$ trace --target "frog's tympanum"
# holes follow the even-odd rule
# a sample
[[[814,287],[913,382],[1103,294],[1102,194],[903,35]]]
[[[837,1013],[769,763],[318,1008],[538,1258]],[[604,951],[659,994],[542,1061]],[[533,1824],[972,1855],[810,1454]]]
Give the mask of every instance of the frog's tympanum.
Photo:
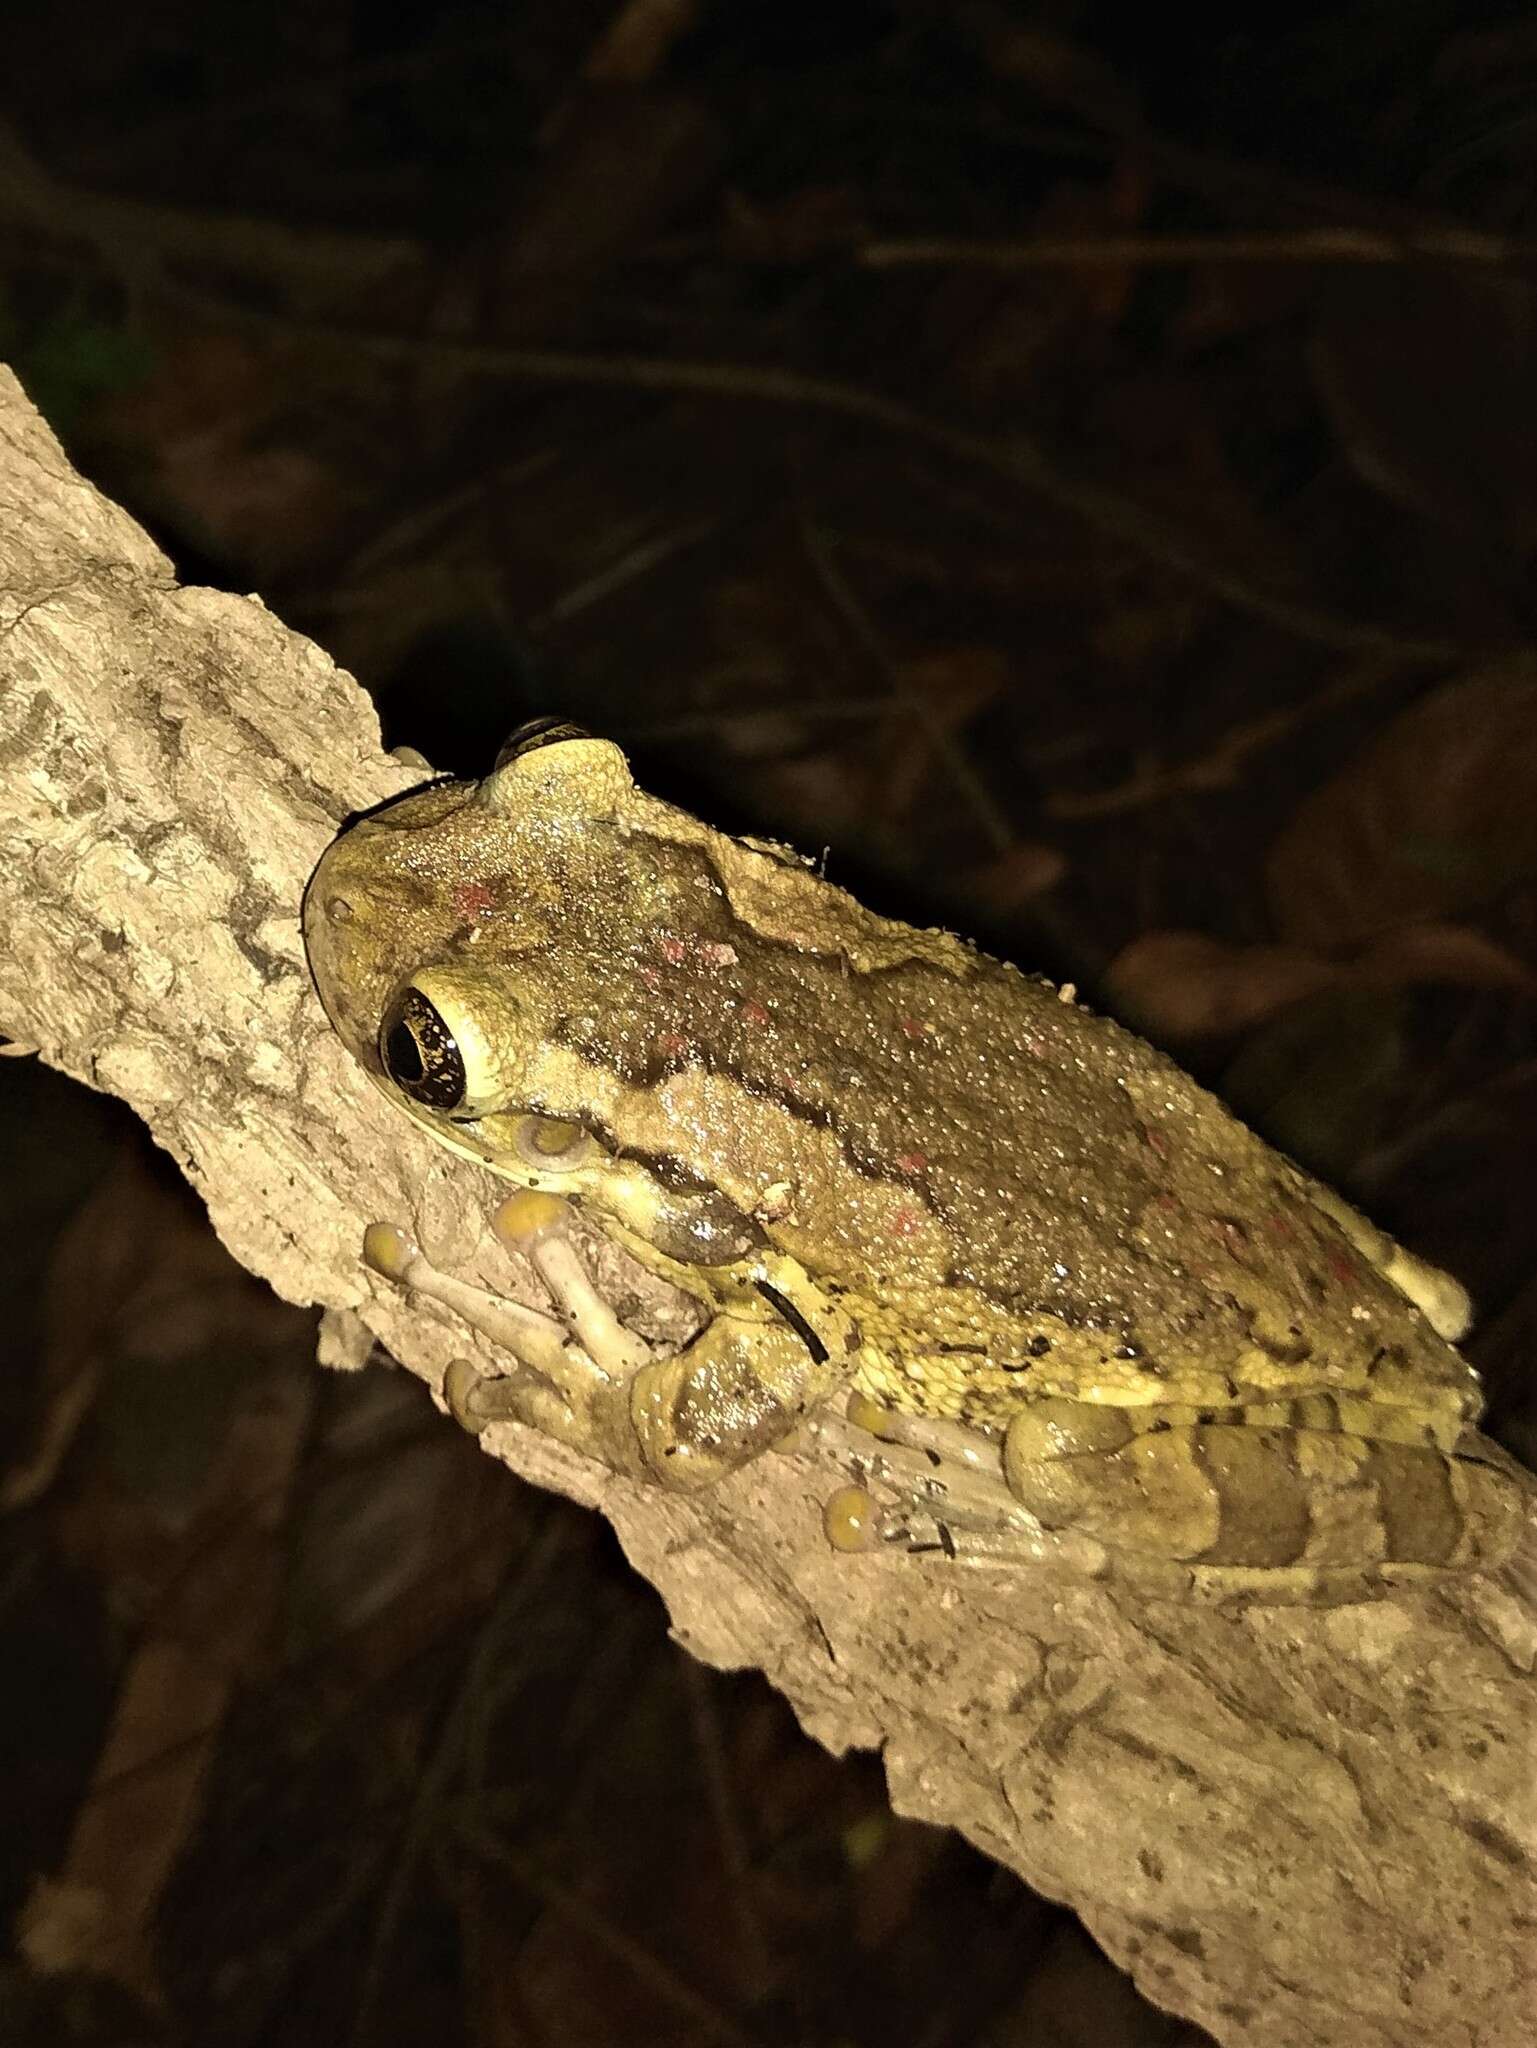
[[[557,1313],[530,1310],[435,1270],[400,1226],[375,1224],[364,1249],[376,1271],[449,1305],[509,1354],[506,1376],[451,1366],[444,1396],[473,1427],[510,1415],[663,1485],[700,1487],[755,1457],[838,1396],[868,1452],[826,1511],[831,1539],[999,1558],[1039,1556],[1042,1532],[1066,1532],[1084,1553],[1180,1592],[1286,1600],[1350,1597],[1405,1579],[1490,1570],[1515,1550],[1529,1499],[1520,1471],[1477,1434],[1479,1382],[1456,1350],[1467,1297],[1249,1132],[1179,1069],[1131,1034],[952,936],[878,918],[782,847],[731,839],[638,790],[616,746],[549,723],[518,734],[484,782],[438,781],[357,821],[325,852],[307,892],[304,929],[316,983],[335,1029],[382,1090],[433,1137],[518,1184],[497,1225],[535,1263]],[[704,1326],[684,1349],[664,1356],[619,1322],[565,1235],[572,1207],[704,1306]]]

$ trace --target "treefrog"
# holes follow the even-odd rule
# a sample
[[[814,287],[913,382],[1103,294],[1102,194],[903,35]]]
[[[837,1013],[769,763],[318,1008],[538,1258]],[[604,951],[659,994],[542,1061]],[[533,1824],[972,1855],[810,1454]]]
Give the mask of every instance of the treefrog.
[[[313,976],[332,1025],[381,1090],[432,1137],[518,1185],[495,1220],[544,1278],[554,1313],[527,1309],[434,1268],[401,1224],[373,1225],[364,1252],[377,1273],[448,1304],[510,1355],[504,1376],[452,1365],[444,1398],[473,1427],[509,1415],[668,1487],[708,1486],[842,1399],[865,1454],[826,1514],[830,1539],[1023,1559],[1043,1532],[1074,1532],[1093,1557],[1200,1595],[1327,1599],[1398,1581],[1494,1569],[1517,1547],[1530,1497],[1520,1469],[1475,1433],[1480,1384],[1453,1344],[1468,1318],[1466,1294],[1256,1137],[1162,1054],[1058,989],[941,932],[877,917],[783,846],[728,837],[638,789],[618,746],[547,720],[515,734],[484,781],[433,781],[349,825],[322,856],[305,896],[304,930]],[[659,1355],[613,1313],[566,1234],[573,1207],[703,1306],[702,1329],[674,1355]]]

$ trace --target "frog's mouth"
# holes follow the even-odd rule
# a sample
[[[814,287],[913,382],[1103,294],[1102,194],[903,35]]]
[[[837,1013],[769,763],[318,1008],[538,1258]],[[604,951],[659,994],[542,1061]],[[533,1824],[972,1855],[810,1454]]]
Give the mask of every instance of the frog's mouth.
[[[498,1162],[493,1144],[481,1132],[482,1118],[455,1119],[442,1111],[430,1109],[404,1094],[392,1078],[369,1061],[364,1067],[370,1081],[398,1112],[403,1112],[411,1122],[437,1142],[460,1156],[512,1178]]]

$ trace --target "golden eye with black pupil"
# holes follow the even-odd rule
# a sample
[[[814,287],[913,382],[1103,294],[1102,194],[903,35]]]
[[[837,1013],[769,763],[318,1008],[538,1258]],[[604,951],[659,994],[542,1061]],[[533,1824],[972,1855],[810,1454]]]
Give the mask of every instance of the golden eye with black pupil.
[[[416,988],[406,988],[391,1006],[379,1030],[378,1051],[385,1074],[408,1098],[424,1106],[451,1112],[462,1104],[467,1084],[463,1060],[454,1038],[435,1007]]]

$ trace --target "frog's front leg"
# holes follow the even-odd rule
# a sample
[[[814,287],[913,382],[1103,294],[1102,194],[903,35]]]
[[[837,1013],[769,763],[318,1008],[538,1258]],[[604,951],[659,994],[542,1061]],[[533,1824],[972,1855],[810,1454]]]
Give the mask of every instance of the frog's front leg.
[[[460,1422],[477,1431],[503,1417],[518,1419],[609,1461],[683,1488],[707,1485],[776,1442],[847,1376],[855,1335],[836,1314],[828,1311],[795,1267],[770,1255],[711,1277],[728,1302],[686,1347],[672,1356],[657,1357],[647,1341],[625,1328],[594,1284],[569,1236],[570,1206],[556,1196],[524,1190],[500,1206],[493,1223],[499,1237],[534,1264],[559,1313],[550,1316],[436,1270],[398,1225],[373,1225],[365,1241],[365,1258],[387,1278],[444,1303],[515,1358],[524,1371],[503,1378],[480,1375],[463,1360],[455,1361],[445,1378],[444,1397]]]

